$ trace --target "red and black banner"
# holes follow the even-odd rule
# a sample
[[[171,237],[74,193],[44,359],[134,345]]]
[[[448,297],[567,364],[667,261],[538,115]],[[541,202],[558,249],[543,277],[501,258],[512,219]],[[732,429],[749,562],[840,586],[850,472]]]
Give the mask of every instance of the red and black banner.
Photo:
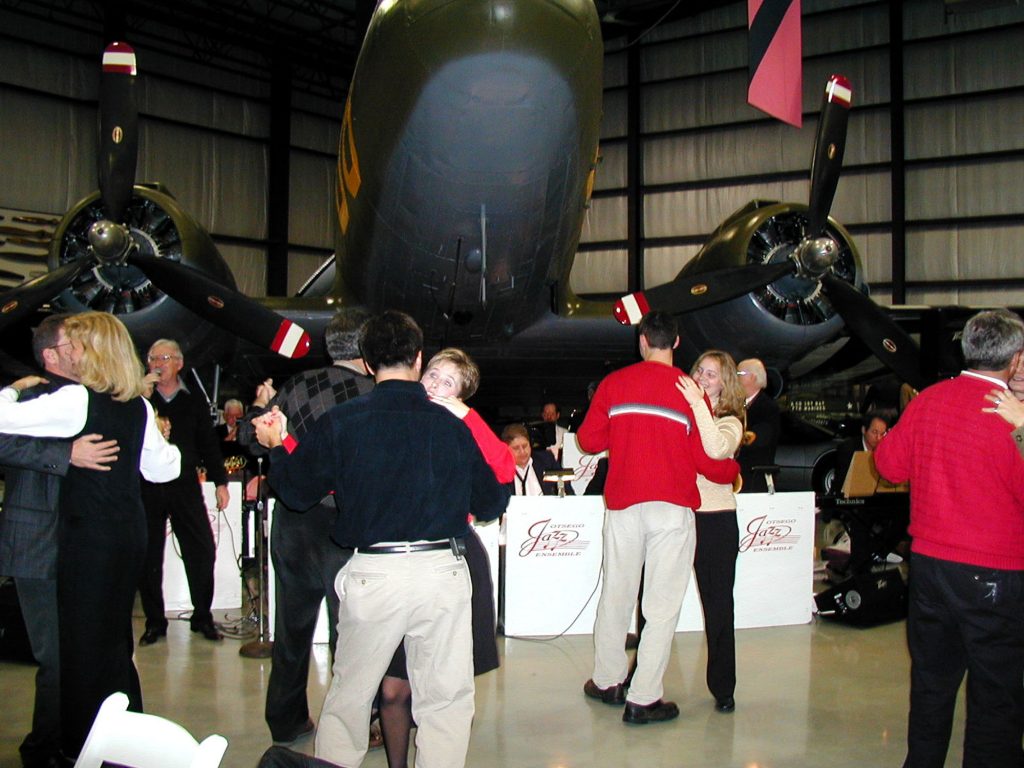
[[[749,72],[748,103],[781,120],[797,127],[802,126],[802,63],[801,8],[800,0],[748,0],[748,26]]]

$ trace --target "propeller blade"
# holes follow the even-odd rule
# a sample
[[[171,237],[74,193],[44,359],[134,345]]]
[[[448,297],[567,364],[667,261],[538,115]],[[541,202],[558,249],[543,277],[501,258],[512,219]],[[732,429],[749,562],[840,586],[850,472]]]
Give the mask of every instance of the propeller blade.
[[[852,90],[849,81],[841,75],[832,75],[826,86],[818,123],[811,169],[811,184],[809,202],[809,224],[807,234],[812,237],[820,236],[824,231],[840,174],[845,147],[849,110],[852,98]]]
[[[117,223],[123,223],[126,209],[131,200],[137,161],[138,127],[135,87],[136,64],[134,50],[125,43],[115,42],[106,47],[103,55],[100,94],[100,130],[99,187],[108,218]]]
[[[88,259],[79,259],[68,263],[54,270],[14,287],[0,295],[0,330],[4,329],[27,316],[68,288],[89,263]]]
[[[921,390],[930,383],[922,376],[920,368],[920,351],[914,340],[873,301],[856,288],[829,272],[821,278],[822,288],[836,310],[842,317],[850,331],[859,339],[889,368],[904,382],[908,383],[916,389]]]
[[[747,265],[680,277],[668,283],[646,290],[624,296],[615,303],[614,316],[623,325],[637,324],[650,309],[665,310],[677,314],[704,308],[746,294],[793,272],[794,266],[790,261],[776,263]]]
[[[303,357],[310,350],[310,338],[304,329],[235,290],[219,283],[197,271],[171,260],[144,255],[134,252],[127,257],[126,261],[138,267],[166,294],[201,317],[234,334],[289,358]]]

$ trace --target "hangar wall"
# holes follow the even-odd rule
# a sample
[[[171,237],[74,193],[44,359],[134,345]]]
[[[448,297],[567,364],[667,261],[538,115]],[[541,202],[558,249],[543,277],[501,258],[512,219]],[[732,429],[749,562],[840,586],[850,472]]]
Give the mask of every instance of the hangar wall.
[[[905,148],[906,303],[1023,304],[1024,180],[1024,70],[1019,66],[1024,10],[1020,5],[949,15],[943,0],[911,0],[902,3],[902,103],[891,94],[890,75],[901,66],[890,47],[890,3],[861,0],[803,0],[803,126],[800,130],[771,119],[746,104],[746,3],[737,3],[658,28],[635,44],[640,53],[632,57],[629,39],[607,44],[601,164],[572,282],[578,292],[620,293],[669,281],[721,221],[751,198],[806,201],[812,147],[823,86],[831,73],[845,73],[855,88],[844,167],[832,212],[855,236],[875,298],[890,304],[893,268],[892,125],[902,120]],[[636,285],[629,285],[627,107],[631,80],[639,90],[640,159],[638,167],[642,216]],[[631,55],[638,71],[630,72]]]
[[[138,182],[160,181],[210,233],[245,294],[266,295],[267,251],[268,142],[270,131],[270,84],[256,74],[265,67],[254,53],[250,62],[239,61],[233,71],[186,60],[135,43],[140,76],[137,85],[140,120]],[[0,206],[59,215],[96,188],[96,108],[102,47],[101,35],[73,31],[43,20],[31,22],[0,7],[0,116]],[[342,111],[341,104],[297,88],[292,95],[289,220],[289,292],[295,291],[332,251],[336,222],[333,211],[335,157]]]
[[[1020,254],[1024,233],[1024,73],[1019,64],[1024,15],[1022,5],[949,15],[943,0],[912,0],[902,3],[903,103],[892,102],[889,3],[876,0],[803,0],[804,126],[799,130],[769,119],[746,105],[746,4],[740,2],[656,29],[635,43],[637,70],[630,74],[630,39],[607,42],[601,166],[572,281],[581,293],[617,293],[671,279],[721,220],[752,197],[804,201],[820,92],[829,73],[846,73],[856,89],[843,175],[832,212],[856,237],[875,296],[886,304],[892,281],[893,230],[891,127],[894,113],[904,120],[907,302],[1021,303],[1024,275]],[[211,232],[246,294],[266,293],[268,139],[270,122],[270,84],[257,75],[257,52],[227,68],[205,65],[136,43],[140,70],[140,155],[138,180],[161,180]],[[101,36],[0,9],[0,206],[58,214],[96,187],[95,131]],[[335,156],[342,104],[297,85],[292,92],[288,286],[291,293],[333,249]],[[631,79],[639,90],[640,161],[637,168],[642,226],[636,253],[627,250],[628,194],[627,103]],[[630,258],[640,284],[629,286]]]

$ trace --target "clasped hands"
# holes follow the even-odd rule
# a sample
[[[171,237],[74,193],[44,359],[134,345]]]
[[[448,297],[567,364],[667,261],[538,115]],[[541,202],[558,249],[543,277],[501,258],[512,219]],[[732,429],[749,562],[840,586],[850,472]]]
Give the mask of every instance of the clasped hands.
[[[257,441],[265,448],[271,449],[282,445],[287,433],[287,416],[275,405],[271,410],[251,420]]]

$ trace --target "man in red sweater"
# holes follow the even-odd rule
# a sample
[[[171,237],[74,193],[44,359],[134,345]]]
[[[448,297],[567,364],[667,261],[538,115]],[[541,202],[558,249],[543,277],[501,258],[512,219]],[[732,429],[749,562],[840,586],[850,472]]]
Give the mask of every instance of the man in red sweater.
[[[961,338],[967,370],[955,378],[932,385],[917,397],[874,452],[878,472],[894,483],[911,482],[910,533],[912,537],[907,638],[912,663],[906,768],[942,767],[948,750],[957,692],[967,669],[967,712],[963,765],[990,768],[1021,766],[1024,717],[1024,464],[1009,436],[1012,427],[993,413],[983,412],[985,397],[995,386],[1003,390],[1020,363],[1024,346],[1024,324],[1017,316],[1003,310],[981,312],[967,321]]]
[[[639,326],[639,349],[643,361],[610,374],[598,388],[577,437],[581,448],[590,454],[608,450],[608,473],[604,494],[607,509],[604,526],[603,585],[594,629],[595,663],[593,676],[584,686],[585,694],[609,704],[625,705],[623,722],[638,724],[670,720],[679,715],[677,704],[663,700],[663,677],[693,561],[695,542],[693,510],[701,505],[695,479],[698,472],[718,483],[731,483],[740,470],[735,460],[713,461],[704,452],[689,405],[674,386],[683,372],[672,365],[673,351],[679,342],[675,318],[667,312],[648,312]],[[642,609],[646,622],[637,654],[637,666],[626,697],[623,681],[628,673],[624,642],[637,598],[642,569],[645,581]]]

